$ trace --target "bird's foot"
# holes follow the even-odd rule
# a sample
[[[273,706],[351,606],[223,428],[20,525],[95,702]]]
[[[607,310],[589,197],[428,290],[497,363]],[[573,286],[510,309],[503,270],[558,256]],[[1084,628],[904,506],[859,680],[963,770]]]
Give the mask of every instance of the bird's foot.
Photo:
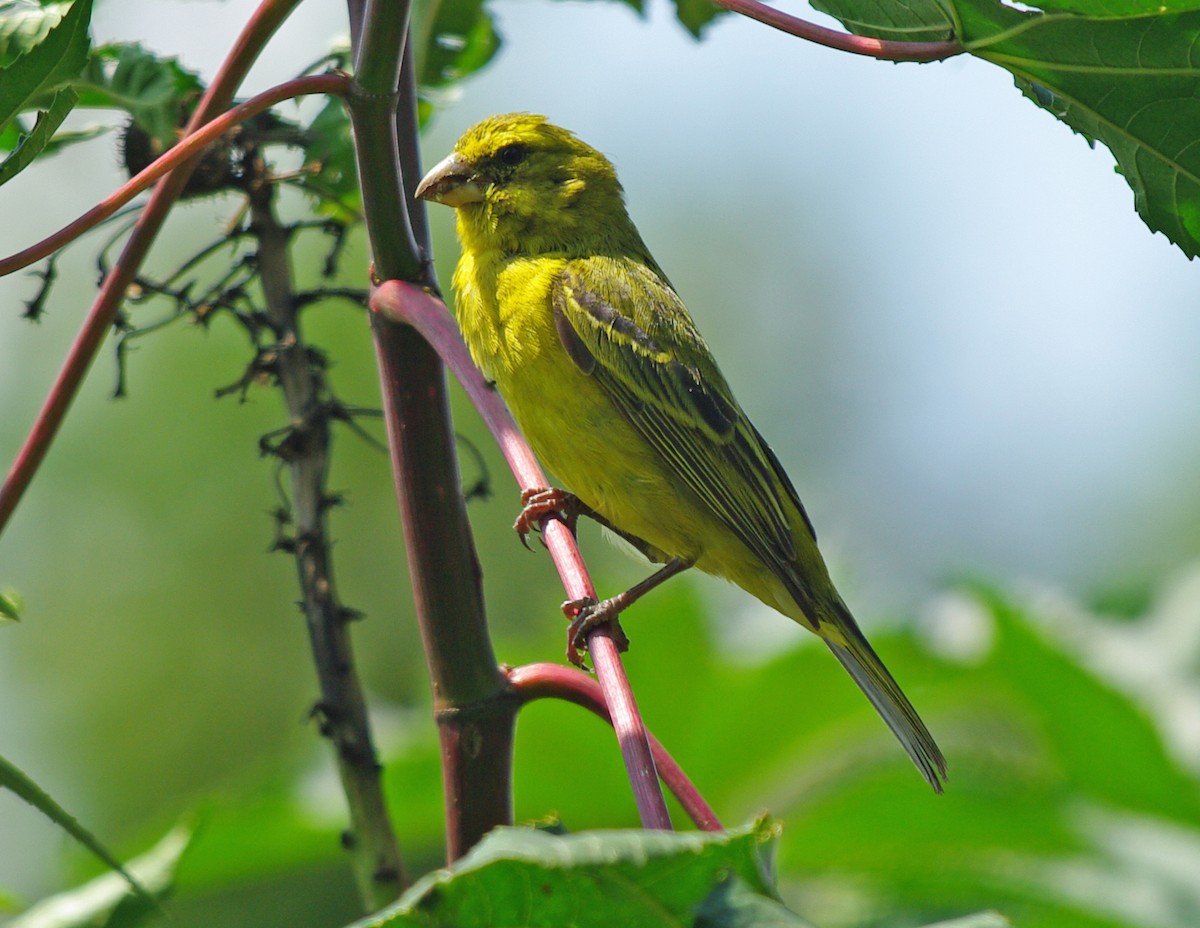
[[[574,535],[579,516],[589,510],[576,496],[564,490],[556,488],[530,488],[522,491],[521,496],[522,509],[513,526],[524,546],[531,551],[527,538],[532,531],[541,535],[541,519],[548,515],[557,515]]]
[[[593,596],[564,602],[561,609],[571,622],[568,628],[566,657],[572,664],[582,669],[587,669],[580,652],[587,650],[587,635],[592,629],[608,623],[611,636],[620,653],[629,649],[629,640],[617,619],[623,604],[619,596],[598,602]]]

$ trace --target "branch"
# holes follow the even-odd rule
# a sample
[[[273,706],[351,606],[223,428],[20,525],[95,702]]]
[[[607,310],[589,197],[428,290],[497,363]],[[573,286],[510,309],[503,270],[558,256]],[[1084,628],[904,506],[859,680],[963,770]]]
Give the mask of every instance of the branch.
[[[315,369],[301,332],[288,252],[289,230],[280,226],[272,207],[273,186],[265,184],[250,192],[251,232],[258,239],[257,266],[265,302],[265,314],[275,336],[273,371],[283,392],[291,424],[286,437],[272,449],[285,462],[291,474],[294,542],[290,547],[297,565],[307,626],[322,696],[313,714],[319,716],[321,732],[334,744],[340,781],[348,803],[350,823],[346,842],[364,911],[375,912],[399,896],[405,885],[400,855],[381,785],[380,768],[371,735],[364,694],[355,665],[348,627],[354,614],[340,603],[334,586],[327,514],[331,502],[326,490],[330,444],[329,413],[321,374]]]
[[[395,487],[404,527],[415,605],[429,671],[441,747],[448,859],[457,859],[494,827],[512,822],[511,761],[517,704],[497,663],[486,625],[480,571],[460,489],[444,367],[437,354],[415,330],[372,313],[371,317]],[[409,6],[406,0],[351,0],[350,11],[358,74],[349,102],[367,228],[376,267],[382,275],[433,284],[420,202],[414,202],[409,192],[418,179],[416,90],[411,55],[405,52]]]
[[[471,361],[457,329],[441,301],[417,287],[393,279],[374,289],[370,303],[373,312],[392,320],[415,326],[450,366],[497,441],[522,489],[546,487],[547,481],[539,465],[498,394],[491,390]],[[589,632],[588,644],[632,784],[639,813],[645,828],[670,829],[670,822],[656,775],[653,753],[608,626],[600,626]],[[571,600],[596,595],[569,528],[549,514],[542,519],[543,536]]]
[[[43,404],[27,438],[20,449],[0,491],[0,528],[1,532],[49,448],[76,393],[150,247],[199,159],[195,154],[160,181],[147,202],[111,274],[107,276]],[[247,24],[198,105],[185,131],[191,134],[229,105],[236,89],[273,33],[300,0],[264,0]]]
[[[511,669],[508,673],[510,686],[524,704],[543,698],[556,698],[568,701],[587,709],[611,725],[612,721],[600,684],[593,678],[575,668],[553,663],[537,663]],[[723,828],[716,815],[678,764],[654,736],[648,733],[650,746],[659,775],[699,829],[707,831],[719,831]]]
[[[963,53],[966,49],[955,39],[937,42],[899,42],[848,34],[814,24],[754,0],[712,0],[716,5],[787,33],[834,49],[884,60],[922,62],[942,60]]]

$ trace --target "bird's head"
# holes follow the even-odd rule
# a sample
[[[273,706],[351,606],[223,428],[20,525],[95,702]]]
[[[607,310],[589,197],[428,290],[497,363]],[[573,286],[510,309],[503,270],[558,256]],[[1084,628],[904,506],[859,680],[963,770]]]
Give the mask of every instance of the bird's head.
[[[614,244],[625,244],[630,233],[637,238],[625,209],[622,190],[611,163],[601,153],[542,116],[518,113],[489,117],[465,132],[449,155],[429,171],[416,190],[417,197],[454,207],[458,211],[460,232],[480,236],[508,252],[533,253],[595,249]]]

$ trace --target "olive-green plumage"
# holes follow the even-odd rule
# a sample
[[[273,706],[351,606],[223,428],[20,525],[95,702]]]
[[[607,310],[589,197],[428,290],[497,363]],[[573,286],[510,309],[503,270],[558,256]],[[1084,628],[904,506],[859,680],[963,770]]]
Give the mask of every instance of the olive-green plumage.
[[[623,534],[639,539],[654,561],[682,558],[708,573],[725,577],[822,637],[877,709],[929,783],[940,792],[946,764],[931,735],[857,626],[830,580],[807,515],[780,462],[741,409],[690,316],[629,218],[613,166],[602,154],[538,115],[512,114],[488,118],[464,133],[451,155],[429,172],[417,195],[455,207],[463,253],[453,278],[457,318],[474,360],[500,391],[535,451],[571,492]]]

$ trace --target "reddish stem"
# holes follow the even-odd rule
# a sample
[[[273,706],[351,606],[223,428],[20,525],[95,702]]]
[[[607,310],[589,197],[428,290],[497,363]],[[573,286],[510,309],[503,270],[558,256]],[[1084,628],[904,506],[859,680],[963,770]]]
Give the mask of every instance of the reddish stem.
[[[103,282],[95,300],[0,491],[0,527],[2,531],[51,444],[74,397],[129,287],[162,225],[195,167],[198,158],[195,154],[160,181],[149,198],[116,264]],[[185,133],[192,133],[228,106],[237,88],[262,48],[300,0],[265,0],[248,22],[190,119]]]
[[[814,24],[754,0],[712,0],[716,5],[787,33],[834,49],[884,60],[925,62],[940,60],[963,53],[966,49],[955,39],[936,42],[911,42],[893,41],[848,34]]]
[[[574,668],[555,663],[536,663],[508,670],[509,686],[524,704],[543,698],[556,698],[566,700],[587,709],[610,724],[612,720],[599,684],[590,676]],[[714,812],[678,764],[654,736],[650,733],[648,737],[658,773],[697,827],[706,831],[720,831],[723,827]]]
[[[343,96],[348,92],[350,79],[347,75],[330,73],[306,76],[288,81],[253,97],[223,114],[179,142],[108,197],[63,228],[37,243],[13,255],[0,260],[0,276],[4,276],[29,265],[48,256],[101,223],[153,183],[198,153],[226,132],[255,115],[285,100],[310,94],[325,93]]]
[[[391,320],[413,326],[430,343],[459,380],[496,439],[521,489],[544,488],[549,484],[505,405],[473,364],[454,323],[441,300],[417,286],[399,281],[388,281],[373,289],[370,304],[372,310]],[[654,758],[644,726],[607,626],[599,626],[588,633],[588,644],[630,778],[643,827],[654,829],[670,829],[671,825],[655,770]],[[595,598],[595,592],[570,530],[558,519],[549,514],[541,519],[543,535],[570,599]]]

